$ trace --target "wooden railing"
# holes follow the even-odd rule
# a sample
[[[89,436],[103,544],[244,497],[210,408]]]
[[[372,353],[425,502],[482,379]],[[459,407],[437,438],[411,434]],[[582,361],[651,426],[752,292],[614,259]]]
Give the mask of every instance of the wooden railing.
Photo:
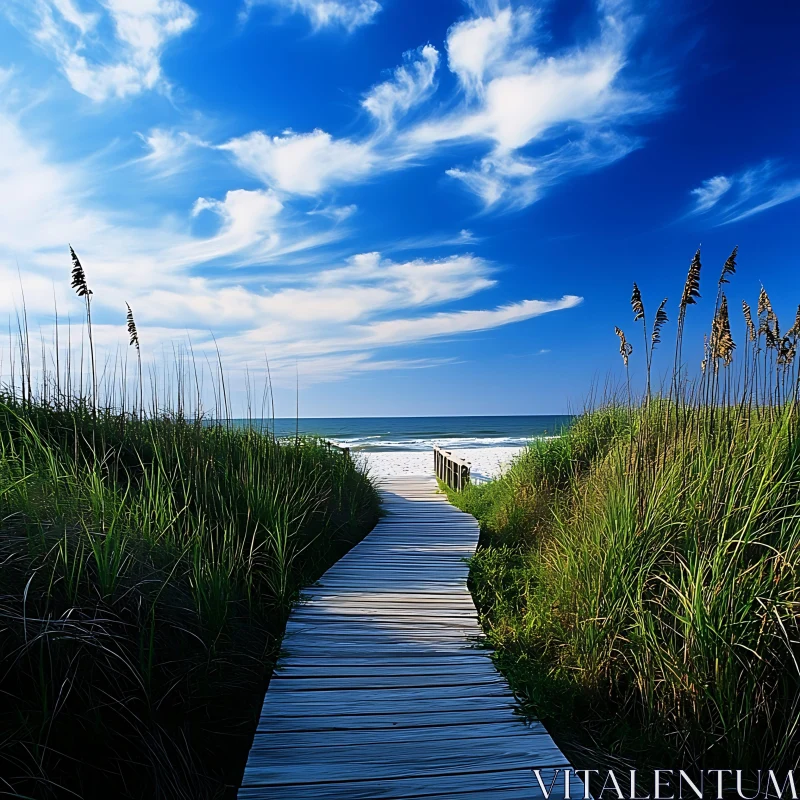
[[[350,447],[344,447],[332,441],[327,440],[323,440],[325,445],[330,449],[335,449],[342,452],[346,457],[350,456]]]
[[[443,450],[437,446],[434,446],[434,466],[436,477],[451,488],[461,492],[470,482],[470,462],[454,456],[448,451]]]

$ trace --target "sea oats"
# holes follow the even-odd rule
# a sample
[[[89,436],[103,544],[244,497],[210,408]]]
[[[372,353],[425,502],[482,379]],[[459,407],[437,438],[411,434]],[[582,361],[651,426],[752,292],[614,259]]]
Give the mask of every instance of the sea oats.
[[[651,339],[651,352],[661,341],[660,332],[661,334],[661,328],[669,321],[665,310],[665,306],[667,302],[667,298],[664,298],[658,308],[655,316]]]
[[[624,364],[626,368],[628,367],[629,357],[633,351],[633,347],[626,339],[624,332],[619,327],[615,327],[615,332],[620,340],[620,347],[619,351],[623,359]]]
[[[635,281],[633,284],[633,290],[631,298],[631,305],[634,315],[634,321],[644,320],[645,314],[640,290]]]

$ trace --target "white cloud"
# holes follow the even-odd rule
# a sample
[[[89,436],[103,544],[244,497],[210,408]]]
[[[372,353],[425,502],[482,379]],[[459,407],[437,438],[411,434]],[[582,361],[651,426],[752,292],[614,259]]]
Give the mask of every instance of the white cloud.
[[[326,351],[330,334],[335,332],[330,326],[363,322],[385,315],[396,315],[404,310],[420,309],[469,297],[495,285],[492,266],[485,260],[469,255],[430,260],[419,259],[397,262],[382,257],[378,252],[359,254],[348,258],[343,265],[282,279],[278,290],[260,293],[248,290],[229,306],[238,321],[254,324],[265,317],[272,323],[289,324],[296,336],[300,330],[292,327],[297,323],[307,327],[305,337],[312,339],[308,344],[312,349]],[[171,308],[174,315],[185,307],[188,315],[190,299],[183,300],[170,292],[148,300],[148,307]],[[209,290],[220,302],[224,301],[225,291],[215,293],[210,285]]]
[[[455,73],[466,90],[470,92],[480,92],[483,88],[488,71],[505,70],[509,57],[509,50],[513,44],[519,45],[530,30],[532,23],[532,14],[525,8],[514,11],[508,7],[485,16],[480,16],[457,23],[450,28],[447,39],[448,63],[451,71]],[[517,63],[532,60],[536,53],[529,48],[517,47],[514,59]]]
[[[470,229],[463,229],[456,234],[450,233],[435,233],[424,236],[412,237],[393,242],[387,249],[396,252],[457,246],[466,246],[482,242],[484,238],[475,235]]]
[[[264,307],[265,315],[271,322],[243,333],[217,339],[222,354],[256,360],[265,349],[275,354],[274,361],[277,367],[294,367],[296,359],[339,359],[348,353],[358,353],[360,358],[383,348],[414,344],[442,337],[463,335],[492,329],[578,306],[582,301],[581,297],[569,295],[553,301],[527,300],[490,309],[457,311],[384,319],[370,319],[370,314],[357,314],[352,306],[347,315],[343,314],[332,324],[318,324],[314,312],[320,309],[329,309],[330,302],[339,298],[330,290],[323,295],[315,296],[315,302],[307,308],[308,317],[299,317],[294,323],[307,325],[309,320],[315,320],[316,336],[291,337],[293,325],[276,321],[276,303]],[[297,306],[297,296],[292,296],[292,305]]]
[[[146,146],[148,153],[144,156],[135,160],[162,176],[172,175],[184,169],[188,160],[189,154],[196,149],[211,147],[208,143],[196,136],[184,131],[180,131],[155,128],[146,134],[137,134]]]
[[[311,216],[319,215],[327,217],[334,220],[338,223],[342,223],[357,213],[358,209],[357,205],[353,204],[343,206],[326,206],[306,212]]]
[[[220,145],[220,149],[230,152],[241,168],[263,181],[268,185],[286,192],[311,196],[317,195],[331,186],[363,179],[372,174],[378,159],[370,143],[359,143],[346,139],[336,139],[320,129],[306,134],[298,134],[288,131],[281,136],[270,137],[261,132],[254,132]]]
[[[338,26],[350,31],[373,22],[376,16],[382,9],[381,5],[375,0],[245,0],[242,16],[246,20],[254,6],[262,5],[270,5],[304,15],[308,18],[315,29],[334,26]]]
[[[531,204],[536,199],[540,185],[536,178],[538,168],[533,161],[505,153],[499,153],[482,158],[479,168],[467,170],[456,168],[448,169],[446,174],[463,182],[472,192],[480,197],[485,207],[492,207],[506,197],[509,207],[521,208]],[[514,200],[508,199],[513,195]]]
[[[283,209],[283,205],[272,191],[267,190],[257,191],[239,189],[227,192],[224,201],[200,197],[195,203],[191,212],[194,217],[207,210],[217,214],[222,222],[221,230],[213,237],[176,248],[176,252],[181,253],[180,259],[190,263],[199,263],[246,250],[256,244],[263,250],[269,250],[275,247],[279,241],[276,219]]]
[[[440,313],[428,317],[400,320],[389,320],[375,323],[365,329],[364,343],[377,344],[400,344],[429,338],[487,330],[500,326],[533,318],[541,315],[575,307],[582,302],[582,297],[567,295],[556,301],[527,300],[507,305],[491,310],[477,310]]]
[[[695,197],[695,206],[693,210],[696,213],[701,213],[708,210],[718,203],[722,197],[731,187],[731,181],[725,176],[719,175],[706,180],[698,187],[692,190],[691,194]]]
[[[484,207],[488,210],[499,204],[512,210],[526,207],[537,200],[546,189],[562,180],[568,175],[599,169],[623,157],[641,145],[641,140],[621,135],[609,130],[589,130],[545,156],[530,160],[511,152],[497,150],[480,160],[478,166],[468,169],[453,168],[447,171],[448,175],[461,181],[482,200]]]
[[[776,186],[770,188],[767,192],[767,199],[739,213],[733,217],[724,221],[727,223],[743,219],[800,197],[800,179],[784,182]]]
[[[191,27],[196,19],[196,12],[182,0],[105,0],[95,3],[97,11],[84,13],[70,0],[12,0],[6,9],[13,22],[32,36],[56,61],[74,90],[98,102],[114,98],[123,98],[165,85],[160,66],[161,53],[169,41],[179,36]],[[114,30],[113,39],[103,39],[101,24],[106,20]]]
[[[621,66],[621,60],[616,53],[597,52],[588,54],[580,53],[571,58],[547,60],[524,72],[500,76],[490,81],[485,88],[485,106],[475,114],[467,114],[461,122],[465,130],[472,130],[495,141],[500,150],[511,150],[523,147],[555,125],[574,122],[589,123],[617,117],[622,110],[622,98],[612,87]]]
[[[75,27],[84,35],[88,34],[97,24],[100,17],[100,13],[85,13],[76,7],[72,0],[52,0],[52,6],[56,9],[66,22]]]
[[[0,199],[0,248],[15,248],[21,253],[33,250],[61,246],[73,236],[78,235],[90,237],[102,233],[105,222],[96,214],[81,207],[86,190],[79,170],[69,165],[57,164],[50,159],[45,149],[32,143],[13,118],[0,112],[0,178],[4,187]]]
[[[395,70],[392,79],[379,84],[371,89],[362,102],[363,107],[367,109],[385,129],[392,127],[398,118],[406,114],[410,109],[429,97],[435,88],[434,80],[439,61],[439,52],[429,43],[414,53],[405,53],[406,63]]]
[[[343,286],[355,283],[362,287],[372,287],[379,286],[390,289],[392,294],[391,308],[419,307],[464,298],[495,285],[490,277],[492,270],[487,262],[472,255],[454,256],[444,259],[430,260],[416,259],[403,263],[397,263],[381,258],[380,253],[367,253],[352,257],[346,266],[321,272],[317,279],[320,286]]]
[[[800,197],[800,178],[785,179],[781,177],[782,167],[774,161],[766,160],[756,167],[748,168],[729,176],[718,175],[706,180],[690,192],[695,202],[690,214],[701,215],[713,212],[718,224],[728,224],[744,219]]]

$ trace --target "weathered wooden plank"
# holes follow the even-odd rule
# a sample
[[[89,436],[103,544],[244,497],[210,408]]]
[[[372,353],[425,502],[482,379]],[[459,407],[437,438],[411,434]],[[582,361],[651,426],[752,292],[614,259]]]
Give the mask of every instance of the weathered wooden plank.
[[[506,686],[499,675],[457,672],[426,674],[420,675],[405,671],[395,674],[374,674],[373,670],[371,674],[361,674],[349,676],[342,675],[312,676],[288,676],[283,672],[273,678],[270,684],[270,692],[286,692],[357,689],[371,690],[376,689],[389,689],[399,687],[410,689],[418,689],[436,687],[472,687],[492,685]]]
[[[321,637],[333,643],[340,639],[353,641],[353,637],[361,637],[368,642],[383,642],[387,643],[416,641],[425,642],[433,640],[453,645],[459,644],[463,647],[469,640],[482,635],[472,629],[465,630],[444,626],[434,629],[430,627],[406,626],[403,630],[396,626],[380,627],[376,624],[366,626],[355,623],[345,624],[330,623],[314,624],[306,624],[292,621],[287,628],[285,639],[287,648],[291,648],[293,643],[308,636]]]
[[[365,600],[392,600],[402,602],[414,600],[433,600],[440,602],[449,598],[454,598],[460,602],[466,597],[472,597],[467,587],[462,585],[460,592],[444,592],[432,583],[430,589],[416,590],[409,588],[397,589],[387,588],[382,591],[363,592],[356,586],[352,586],[340,591],[332,592],[327,592],[317,584],[305,588],[300,596],[301,601],[305,598],[314,599],[321,597],[341,597]]]
[[[430,665],[386,666],[377,671],[374,663],[369,666],[341,666],[337,665],[325,670],[324,677],[317,667],[302,667],[298,665],[284,668],[274,675],[272,680],[301,681],[312,680],[327,684],[334,689],[342,681],[361,680],[360,686],[369,687],[407,681],[410,686],[420,680],[430,681],[433,685],[461,682],[480,682],[484,680],[503,680],[490,664],[474,666],[467,664],[463,666],[452,666],[447,672],[443,672],[441,663],[435,663]]]
[[[263,794],[240,792],[239,797],[248,800],[262,799],[268,797],[272,800],[423,800],[474,800],[479,797],[504,800],[508,797],[529,800],[543,800],[543,796],[529,766],[506,770],[491,770],[481,773],[439,775],[434,779],[429,776],[411,776],[387,780],[383,779],[338,782],[273,785],[261,789]],[[501,790],[514,790],[516,794],[501,794]],[[573,797],[581,797],[573,786]]]
[[[242,800],[262,800],[267,796],[276,800],[395,800],[399,799],[404,800],[487,800],[487,787],[473,781],[472,785],[477,787],[475,791],[455,789],[435,794],[409,794],[410,787],[397,781],[379,781],[359,786],[357,790],[350,791],[352,783],[328,785],[317,785],[270,787],[268,795],[263,787],[243,787],[238,794]],[[527,787],[523,787],[496,789],[493,781],[489,787],[492,791],[490,800],[543,800],[543,796],[538,788],[534,791]],[[438,779],[439,788],[445,788],[442,781]]]
[[[458,741],[472,747],[477,739],[483,741],[497,737],[510,738],[519,737],[532,742],[531,747],[537,746],[530,734],[548,735],[541,723],[526,724],[518,721],[454,725],[433,725],[425,727],[415,727],[372,729],[367,730],[355,729],[329,731],[322,738],[316,731],[281,731],[272,735],[265,732],[263,739],[269,748],[277,751],[290,748],[307,747],[312,740],[315,747],[336,747],[344,745],[355,747],[379,742],[383,745],[408,742],[437,744],[441,741]]]
[[[425,566],[424,576],[432,578],[438,567],[454,568],[466,573],[468,569],[467,559],[471,557],[465,554],[469,552],[462,543],[458,543],[448,552],[429,551],[417,553],[410,552],[406,549],[399,549],[395,551],[378,550],[365,552],[329,570],[320,580],[347,570],[354,567],[365,567],[373,555],[375,561],[383,561],[382,570],[418,568]],[[394,561],[394,556],[403,561]]]
[[[457,642],[418,638],[389,641],[382,641],[375,637],[371,638],[364,638],[350,644],[342,643],[340,639],[333,639],[329,637],[324,637],[316,644],[307,643],[303,637],[299,637],[293,642],[287,643],[284,649],[291,656],[316,655],[325,652],[352,655],[363,655],[371,653],[377,656],[397,656],[411,649],[424,650],[438,654],[460,654],[468,651],[467,647]],[[475,649],[480,649],[479,642],[475,642]]]
[[[435,715],[458,711],[468,704],[473,713],[483,713],[483,719],[490,719],[498,713],[511,713],[515,706],[513,697],[504,695],[485,697],[470,696],[464,691],[461,696],[438,700],[431,691],[426,694],[422,690],[409,690],[405,698],[394,701],[369,699],[362,707],[366,713],[358,714],[353,713],[354,703],[364,701],[351,692],[342,694],[342,703],[323,708],[321,703],[330,703],[330,698],[320,699],[300,697],[287,693],[263,706],[262,713],[276,719],[290,719],[296,729],[302,719],[304,728],[309,719],[322,720],[329,724],[335,724],[354,716],[376,720],[378,727],[391,727],[402,722],[406,715],[416,713]],[[413,691],[419,692],[419,697],[413,697]],[[379,692],[372,692],[373,699]],[[271,724],[267,729],[273,729]]]
[[[410,596],[436,595],[448,597],[458,594],[470,595],[463,582],[455,587],[441,585],[434,581],[419,580],[416,582],[398,586],[382,585],[379,580],[377,585],[371,586],[369,590],[379,594],[405,592]],[[313,588],[321,590],[328,594],[335,585],[334,594],[341,592],[356,594],[364,593],[365,589],[363,585],[356,586],[347,582],[336,581],[325,576],[325,584],[321,580],[314,584]]]
[[[275,670],[275,674],[281,674],[284,669],[302,669],[313,668],[318,669],[317,674],[327,674],[328,669],[362,667],[372,671],[414,667],[420,669],[443,671],[449,668],[456,669],[464,666],[495,671],[491,659],[491,650],[481,649],[476,651],[466,650],[459,653],[411,652],[402,652],[391,658],[374,653],[362,654],[340,654],[336,653],[320,654],[294,655],[284,652]]]
[[[314,614],[299,614],[292,620],[292,624],[317,625],[339,624],[366,625],[376,626],[380,629],[395,627],[401,630],[412,630],[416,628],[422,628],[437,631],[441,628],[456,629],[461,629],[468,634],[474,630],[475,618],[465,614],[454,614],[450,615],[438,614],[433,610],[426,612],[419,611],[415,614],[393,615],[389,613],[380,614],[376,613],[368,614],[360,611],[355,614],[348,614],[344,612],[326,615]]]
[[[426,607],[448,609],[448,608],[468,610],[472,613],[477,613],[466,592],[457,595],[433,597],[422,593],[391,593],[387,592],[361,593],[355,591],[332,593],[316,591],[312,594],[304,594],[294,611],[313,612],[320,608],[320,613],[324,613],[328,609],[354,608],[395,610],[413,612],[416,608]]]
[[[280,695],[269,692],[263,708],[282,714],[304,711],[315,715],[330,716],[352,713],[353,709],[361,709],[370,714],[386,714],[409,713],[450,707],[449,700],[467,698],[471,708],[492,707],[513,701],[513,696],[504,681],[479,687],[473,684],[431,687],[397,686],[371,688],[355,687],[345,687],[333,689],[322,688],[305,691],[294,691]]]
[[[417,729],[440,725],[458,726],[464,724],[490,724],[500,719],[513,719],[514,715],[505,708],[505,713],[500,714],[484,709],[471,709],[463,705],[454,709],[419,712],[412,712],[394,715],[356,714],[335,716],[307,716],[303,717],[270,715],[261,717],[257,727],[258,734],[300,730],[319,733],[321,742],[324,738],[322,732],[336,730],[346,730]]]
[[[312,747],[280,751],[280,758],[274,758],[276,751],[268,746],[263,737],[254,749],[256,755],[261,756],[262,764],[252,777],[263,784],[312,783],[314,775],[325,775],[326,782],[362,780],[366,773],[373,779],[403,778],[409,775],[434,778],[439,775],[482,773],[489,767],[495,770],[512,769],[527,766],[530,771],[535,767],[567,766],[566,760],[548,736],[483,739],[471,747],[456,739],[439,740],[436,745],[422,748],[413,740],[385,745],[379,741],[370,745],[353,746]],[[473,748],[480,746],[481,759],[477,759]],[[529,772],[527,778],[534,784],[536,778]]]
[[[327,674],[326,666],[333,670],[340,668],[363,667],[374,672],[385,670],[390,673],[393,669],[404,669],[415,667],[421,670],[438,671],[446,670],[450,665],[454,669],[464,666],[476,669],[495,670],[485,649],[475,652],[465,651],[454,653],[437,653],[427,652],[423,655],[409,656],[401,652],[392,658],[373,654],[321,654],[309,653],[303,654],[282,653],[281,662],[276,669],[275,674],[280,675],[284,669],[296,668],[305,670],[310,668],[317,670],[316,674]],[[483,659],[476,661],[476,656]]]
[[[421,606],[405,611],[388,610],[384,607],[370,609],[362,607],[355,608],[343,606],[326,614],[315,609],[293,615],[293,622],[311,623],[316,622],[358,622],[362,624],[395,625],[403,626],[428,624],[436,626],[441,625],[449,626],[473,624],[477,619],[474,613],[459,609],[437,609],[431,606]]]

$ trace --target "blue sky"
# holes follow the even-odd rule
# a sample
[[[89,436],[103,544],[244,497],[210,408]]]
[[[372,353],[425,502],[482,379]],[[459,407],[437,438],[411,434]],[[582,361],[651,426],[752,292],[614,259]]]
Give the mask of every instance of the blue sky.
[[[61,316],[80,317],[81,303],[69,291],[67,242],[78,251],[93,289],[97,345],[105,359],[125,350],[125,302],[135,310],[146,362],[188,338],[200,356],[220,350],[235,396],[242,399],[246,369],[257,381],[269,357],[279,415],[293,414],[298,373],[302,416],[552,413],[578,407],[592,384],[622,376],[613,326],[623,327],[637,346],[628,300],[635,279],[652,309],[666,296],[678,300],[690,258],[701,243],[707,286],[734,245],[740,245],[739,273],[730,288],[731,305],[755,298],[762,281],[779,313],[793,317],[800,294],[797,259],[800,248],[800,69],[795,51],[800,9],[795,2],[697,2],[418,0],[7,0],[0,11],[0,169],[4,187],[0,203],[0,315],[13,314],[21,299],[19,270],[34,331],[52,336],[54,296]],[[686,325],[699,350],[709,311],[702,302]],[[672,328],[666,328],[662,365],[668,366]]]

